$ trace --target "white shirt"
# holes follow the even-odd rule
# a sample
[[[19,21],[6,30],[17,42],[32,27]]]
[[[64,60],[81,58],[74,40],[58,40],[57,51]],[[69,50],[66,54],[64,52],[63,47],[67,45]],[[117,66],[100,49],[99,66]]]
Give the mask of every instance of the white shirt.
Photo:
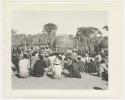
[[[81,59],[85,64],[85,61],[86,59],[82,57]]]
[[[19,66],[19,71],[22,72],[26,72],[30,70],[28,70],[30,67],[30,61],[27,59],[21,59],[18,64]]]
[[[96,57],[98,61],[101,61],[102,59],[101,55],[97,55]]]

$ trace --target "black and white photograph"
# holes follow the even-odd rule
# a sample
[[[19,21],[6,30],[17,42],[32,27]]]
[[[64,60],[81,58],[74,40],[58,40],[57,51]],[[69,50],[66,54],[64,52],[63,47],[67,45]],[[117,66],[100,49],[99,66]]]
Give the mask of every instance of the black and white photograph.
[[[12,72],[11,76],[12,82],[12,89],[83,89],[104,90],[108,90],[108,75],[111,73],[108,73],[108,58],[108,29],[109,31],[108,22],[108,13],[104,11],[12,11],[11,22],[11,66]]]

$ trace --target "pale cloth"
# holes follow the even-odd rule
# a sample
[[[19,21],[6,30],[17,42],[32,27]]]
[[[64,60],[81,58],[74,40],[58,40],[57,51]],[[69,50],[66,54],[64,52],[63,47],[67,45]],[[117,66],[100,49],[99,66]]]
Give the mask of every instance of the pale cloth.
[[[61,77],[62,69],[62,64],[61,60],[60,60],[57,58],[55,58],[54,63],[53,70],[55,79],[56,78],[57,78]]]
[[[81,59],[85,64],[86,59],[83,57],[81,57]]]
[[[108,69],[105,64],[100,64],[99,69],[98,67],[99,73],[99,75],[102,76],[102,72],[108,71]]]
[[[34,65],[39,58],[37,57],[39,56],[32,56],[31,59],[31,69],[33,72]]]
[[[99,62],[103,60],[102,59],[101,55],[97,55],[96,58]]]
[[[29,76],[29,75],[30,61],[27,59],[21,59],[18,64],[19,68],[19,74],[21,77],[25,77]]]
[[[90,56],[89,58],[88,56],[84,58],[86,62],[90,62]]]
[[[55,58],[57,57],[55,56],[51,56],[49,57],[51,64],[49,67],[49,69],[50,71],[53,67]]]

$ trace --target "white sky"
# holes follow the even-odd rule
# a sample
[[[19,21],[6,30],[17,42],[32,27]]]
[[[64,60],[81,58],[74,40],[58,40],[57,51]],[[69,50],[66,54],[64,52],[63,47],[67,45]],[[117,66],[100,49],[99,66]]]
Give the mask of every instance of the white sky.
[[[58,27],[57,35],[58,34],[76,34],[77,28],[83,26],[81,27],[91,26],[99,28],[101,30],[102,27],[106,25],[108,25],[108,14],[106,12],[102,11],[17,11],[12,13],[12,29],[15,29],[19,31],[19,33],[32,34],[36,34],[42,32],[43,28],[44,25],[48,23],[53,23],[57,25]]]

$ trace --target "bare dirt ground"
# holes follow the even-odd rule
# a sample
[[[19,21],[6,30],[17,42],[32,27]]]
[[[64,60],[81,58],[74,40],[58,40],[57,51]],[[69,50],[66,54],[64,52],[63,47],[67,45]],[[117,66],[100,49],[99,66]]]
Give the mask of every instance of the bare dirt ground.
[[[15,76],[12,77],[12,88],[15,89],[100,89],[98,90],[104,89],[108,89],[108,83],[105,81],[101,79],[103,78],[99,77],[85,73],[80,74],[82,75],[82,78],[81,79],[73,78],[65,77],[60,80],[51,79],[51,78],[45,75],[42,77],[31,77],[23,79],[19,78]]]

